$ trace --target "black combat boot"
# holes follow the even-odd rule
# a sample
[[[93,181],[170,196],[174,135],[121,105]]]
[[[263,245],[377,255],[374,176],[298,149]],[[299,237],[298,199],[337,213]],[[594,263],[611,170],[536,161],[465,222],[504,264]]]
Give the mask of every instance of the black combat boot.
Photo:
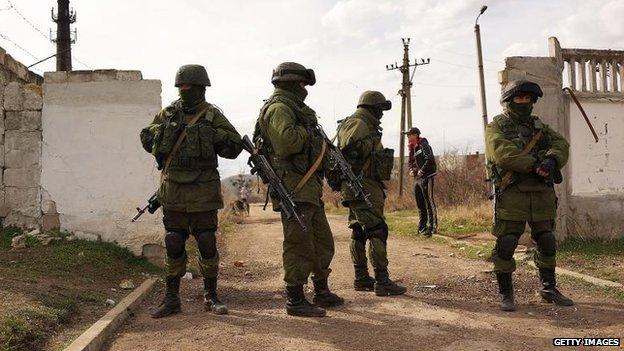
[[[339,306],[344,304],[344,299],[335,294],[331,292],[328,286],[328,278],[318,280],[314,280],[313,283],[315,291],[313,299],[313,303],[318,306],[325,308]]]
[[[501,300],[500,305],[500,309],[504,311],[515,311],[516,309],[514,300],[512,278],[512,273],[502,273],[498,272],[500,273],[496,273],[496,276],[499,288],[499,292]]]
[[[407,289],[402,286],[397,284],[390,279],[387,269],[381,270],[375,270],[375,280],[374,291],[377,296],[381,296],[400,295],[405,293]]]
[[[287,286],[287,301],[286,308],[287,314],[292,316],[313,317],[323,317],[326,315],[326,311],[323,308],[310,304],[305,297],[303,290],[303,285],[298,285],[296,286]]]
[[[572,300],[560,293],[556,287],[555,270],[554,268],[539,268],[539,272],[542,288],[540,294],[543,300],[549,303],[553,303],[560,306],[571,306],[575,304]]]
[[[373,291],[374,289],[375,279],[369,276],[368,268],[366,264],[362,265],[354,265],[355,274],[354,285],[354,289],[357,291]]]
[[[180,277],[166,277],[166,290],[164,299],[158,307],[153,308],[150,312],[151,318],[159,318],[168,316],[177,313],[181,312],[181,302],[179,297]]]
[[[217,291],[217,280],[216,276],[211,278],[204,278],[204,307],[206,311],[211,311],[215,314],[220,315],[227,314],[228,312],[227,306],[218,299],[216,289]]]

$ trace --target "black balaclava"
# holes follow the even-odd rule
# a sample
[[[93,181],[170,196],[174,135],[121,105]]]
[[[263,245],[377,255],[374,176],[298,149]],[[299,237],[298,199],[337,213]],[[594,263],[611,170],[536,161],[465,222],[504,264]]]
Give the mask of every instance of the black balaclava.
[[[300,82],[294,82],[290,81],[292,82],[275,82],[274,85],[278,88],[288,91],[295,94],[296,95],[303,101],[304,101],[308,94],[307,89],[303,86],[301,86]]]
[[[533,108],[533,102],[523,103],[516,103],[510,100],[509,105],[509,109],[521,117],[525,117],[530,116]]]
[[[383,109],[378,106],[364,106],[375,118],[379,120],[382,118],[383,114]]]
[[[192,112],[199,104],[205,101],[205,95],[206,87],[197,85],[192,85],[191,88],[185,90],[179,89],[179,95],[182,102],[182,106],[184,110],[188,112]]]

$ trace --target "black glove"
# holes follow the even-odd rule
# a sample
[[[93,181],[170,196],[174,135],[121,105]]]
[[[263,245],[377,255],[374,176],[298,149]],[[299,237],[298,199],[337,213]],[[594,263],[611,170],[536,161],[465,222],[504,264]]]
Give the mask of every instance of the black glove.
[[[545,173],[545,177],[549,176],[557,167],[557,161],[553,158],[549,157],[545,159],[536,167],[535,172],[539,174],[541,170],[541,172]]]

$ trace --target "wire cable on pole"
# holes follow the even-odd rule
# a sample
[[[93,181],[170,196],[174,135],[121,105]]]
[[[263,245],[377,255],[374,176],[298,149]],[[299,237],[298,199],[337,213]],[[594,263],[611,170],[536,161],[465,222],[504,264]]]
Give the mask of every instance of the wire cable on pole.
[[[36,31],[41,35],[47,40],[51,39],[41,30],[36,26],[21,13],[13,4],[11,0],[7,0],[9,4],[10,8],[12,8],[17,15],[28,24],[29,24],[30,27]]]

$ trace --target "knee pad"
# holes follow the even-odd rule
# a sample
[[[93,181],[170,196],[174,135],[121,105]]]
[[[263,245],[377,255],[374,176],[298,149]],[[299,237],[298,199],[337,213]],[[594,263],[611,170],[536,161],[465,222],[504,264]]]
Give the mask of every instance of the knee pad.
[[[170,232],[172,231],[166,233],[165,238],[165,243],[167,254],[170,258],[175,259],[182,257],[185,251],[185,247],[186,237],[184,234],[177,232]]]
[[[496,242],[496,252],[499,258],[506,260],[511,260],[518,244],[518,237],[510,234],[506,234],[498,238]]]
[[[197,242],[200,253],[203,259],[209,259],[214,257],[217,253],[215,231],[207,231],[206,232],[202,232],[197,235]]]
[[[365,242],[366,240],[366,235],[363,229],[359,223],[357,223],[352,226],[352,233],[351,238],[354,240],[361,242]]]
[[[539,234],[536,241],[538,250],[542,255],[547,256],[554,256],[556,253],[556,240],[554,234],[551,232],[544,232]]]

